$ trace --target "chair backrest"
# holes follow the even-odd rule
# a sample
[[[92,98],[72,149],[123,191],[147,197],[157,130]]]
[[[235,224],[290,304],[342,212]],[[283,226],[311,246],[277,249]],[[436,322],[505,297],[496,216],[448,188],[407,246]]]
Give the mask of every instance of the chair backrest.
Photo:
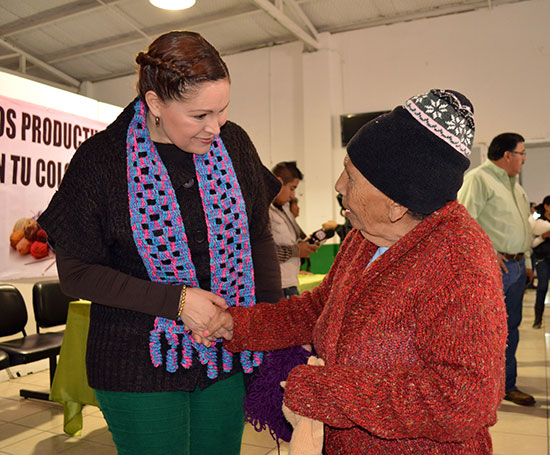
[[[9,355],[4,351],[0,350],[0,370],[4,369],[9,367]]]
[[[66,295],[62,292],[58,281],[46,281],[35,283],[33,287],[33,305],[38,334],[40,327],[44,328],[58,326],[66,323],[69,302],[75,299]]]
[[[24,329],[28,319],[28,315],[24,299],[18,289],[12,285],[8,284],[0,284],[0,337],[13,335],[22,332],[26,336]]]

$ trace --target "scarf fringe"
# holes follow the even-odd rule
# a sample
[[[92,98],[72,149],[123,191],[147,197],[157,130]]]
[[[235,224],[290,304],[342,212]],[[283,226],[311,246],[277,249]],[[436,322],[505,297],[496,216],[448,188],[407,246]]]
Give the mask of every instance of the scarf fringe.
[[[173,320],[157,317],[155,321],[154,329],[150,331],[150,354],[152,362],[155,367],[159,367],[163,365],[164,361],[162,350],[162,334],[170,347],[166,353],[165,357],[166,367],[166,371],[173,373],[178,369],[178,356],[177,351],[180,343],[179,339],[179,335],[183,335],[181,343],[181,350],[182,358],[180,365],[185,368],[191,367],[192,363],[192,353],[194,348],[198,353],[199,362],[203,365],[207,365],[207,376],[211,379],[218,377],[218,359],[216,345],[221,339],[216,341],[208,348],[192,339],[190,331],[184,329],[184,326]],[[253,373],[253,368],[260,365],[264,354],[259,352],[244,351],[240,353],[240,359],[244,373]],[[230,372],[233,367],[233,355],[222,346],[221,350],[222,354],[222,363],[224,372]]]

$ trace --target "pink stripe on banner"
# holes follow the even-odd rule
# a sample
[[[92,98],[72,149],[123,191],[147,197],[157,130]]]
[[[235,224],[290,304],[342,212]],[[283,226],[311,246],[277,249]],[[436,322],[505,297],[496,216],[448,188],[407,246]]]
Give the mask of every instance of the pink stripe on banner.
[[[463,143],[459,138],[451,133],[425,113],[412,101],[408,100],[405,105],[405,107],[419,123],[429,130],[434,134],[446,142],[466,157],[468,157],[471,152]],[[443,130],[448,136],[442,135]]]

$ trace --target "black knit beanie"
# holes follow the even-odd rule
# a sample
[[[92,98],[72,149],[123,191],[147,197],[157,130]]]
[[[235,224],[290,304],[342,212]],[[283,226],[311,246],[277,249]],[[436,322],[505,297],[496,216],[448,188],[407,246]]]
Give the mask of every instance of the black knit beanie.
[[[427,93],[413,97],[387,114],[380,116],[364,125],[353,137],[347,147],[347,152],[351,161],[367,180],[390,198],[411,210],[424,214],[429,214],[440,208],[450,201],[454,201],[462,184],[464,171],[468,168],[474,133],[473,106],[465,96],[455,91],[434,89]]]

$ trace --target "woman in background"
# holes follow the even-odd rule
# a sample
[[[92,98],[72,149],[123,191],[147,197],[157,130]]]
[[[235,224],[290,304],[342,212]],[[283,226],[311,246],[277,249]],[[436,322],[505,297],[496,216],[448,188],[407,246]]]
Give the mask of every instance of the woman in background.
[[[242,372],[249,373],[261,362],[261,353],[229,354],[219,342],[199,344],[188,329],[200,334],[209,318],[225,306],[252,306],[257,299],[273,302],[281,297],[280,273],[268,220],[268,206],[281,185],[262,164],[247,134],[239,126],[226,120],[231,90],[229,72],[216,49],[195,32],[170,32],[159,37],[135,58],[139,66],[138,98],[131,102],[111,125],[82,144],[73,158],[58,192],[39,221],[55,245],[60,282],[65,293],[92,301],[87,351],[87,374],[120,454],[239,454],[244,421],[242,401],[245,391]]]
[[[539,218],[529,217],[532,225],[534,237],[532,245],[538,282],[537,286],[535,306],[535,319],[532,327],[537,329],[542,327],[542,319],[544,310],[544,306],[550,275],[550,194],[544,198],[543,202],[535,207],[535,212],[539,214]]]

